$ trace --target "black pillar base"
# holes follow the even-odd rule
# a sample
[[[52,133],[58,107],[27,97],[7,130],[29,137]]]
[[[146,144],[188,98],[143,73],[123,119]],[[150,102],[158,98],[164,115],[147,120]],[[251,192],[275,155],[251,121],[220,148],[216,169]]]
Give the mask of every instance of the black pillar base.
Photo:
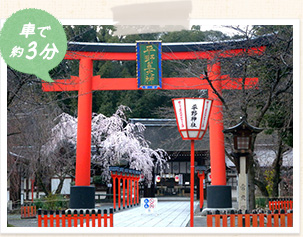
[[[70,208],[73,209],[88,209],[95,208],[95,187],[87,186],[72,186],[70,190]]]
[[[207,207],[210,208],[232,208],[232,203],[231,186],[219,185],[213,185],[207,187]]]

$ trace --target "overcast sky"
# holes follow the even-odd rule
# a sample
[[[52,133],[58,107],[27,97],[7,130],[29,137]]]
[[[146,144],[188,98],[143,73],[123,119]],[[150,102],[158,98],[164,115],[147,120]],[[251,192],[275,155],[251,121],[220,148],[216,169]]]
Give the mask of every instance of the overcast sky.
[[[214,30],[223,32],[223,33],[231,36],[238,33],[236,30],[232,29],[226,25],[227,26],[221,25],[200,25],[201,29],[201,31]],[[253,26],[251,25],[234,25],[235,27],[239,27],[244,30],[246,30],[246,28],[250,29]]]

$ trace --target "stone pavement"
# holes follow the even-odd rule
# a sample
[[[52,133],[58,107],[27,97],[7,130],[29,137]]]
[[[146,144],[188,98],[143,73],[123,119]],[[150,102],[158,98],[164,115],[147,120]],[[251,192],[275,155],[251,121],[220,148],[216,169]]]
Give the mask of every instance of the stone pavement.
[[[158,207],[156,212],[151,214],[145,213],[140,206],[135,207],[115,212],[114,215],[114,227],[184,227],[189,226],[190,214],[190,205],[189,198],[180,199],[172,198],[158,198]],[[8,215],[8,223],[13,225],[17,227],[37,227],[37,218],[31,219],[21,219],[19,215],[16,214],[12,215]],[[195,202],[194,227],[206,227],[206,216],[202,216],[200,210],[198,201]],[[111,204],[103,204],[95,208],[102,209],[107,209],[111,207]]]
[[[117,227],[186,227],[189,221],[190,217],[190,203],[185,201],[159,201],[158,203],[157,210],[153,213],[150,214],[146,213],[144,209],[140,207],[136,207],[119,213],[115,213],[114,218],[114,226]],[[194,204],[196,205],[199,203],[197,202]]]
[[[15,227],[37,227],[38,225],[37,218],[23,219],[21,219],[21,215],[19,214],[8,214],[7,217],[8,223],[14,226]]]

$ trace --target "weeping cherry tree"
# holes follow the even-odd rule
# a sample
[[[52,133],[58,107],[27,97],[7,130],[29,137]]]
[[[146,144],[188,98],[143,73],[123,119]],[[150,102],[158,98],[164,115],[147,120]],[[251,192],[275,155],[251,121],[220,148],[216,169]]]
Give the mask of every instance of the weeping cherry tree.
[[[92,147],[96,147],[96,152],[92,152],[92,163],[99,165],[102,170],[102,178],[109,182],[110,178],[109,166],[126,166],[132,169],[140,170],[148,183],[152,183],[152,172],[154,167],[157,166],[162,170],[167,164],[167,153],[162,149],[158,149],[154,150],[149,147],[149,142],[144,138],[143,133],[145,129],[144,125],[140,123],[131,123],[128,121],[125,113],[129,111],[131,112],[130,108],[121,105],[113,115],[109,117],[107,117],[102,114],[93,114],[92,119]],[[52,130],[52,138],[45,146],[45,150],[49,153],[54,152],[53,149],[64,141],[76,145],[77,126],[77,118],[76,118],[65,113],[62,113],[58,118],[58,123]]]

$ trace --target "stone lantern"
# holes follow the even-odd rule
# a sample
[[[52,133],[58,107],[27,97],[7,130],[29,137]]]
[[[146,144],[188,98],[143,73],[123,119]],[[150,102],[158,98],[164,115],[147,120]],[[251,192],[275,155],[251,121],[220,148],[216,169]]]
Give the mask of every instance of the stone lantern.
[[[224,133],[231,133],[233,136],[233,142],[234,150],[233,155],[235,159],[235,164],[239,175],[238,178],[238,203],[239,209],[244,210],[249,209],[248,188],[248,180],[247,175],[249,162],[248,164],[248,158],[252,151],[251,149],[253,136],[261,132],[263,129],[255,127],[251,125],[247,122],[246,117],[242,117],[240,123],[232,127],[223,130]]]

